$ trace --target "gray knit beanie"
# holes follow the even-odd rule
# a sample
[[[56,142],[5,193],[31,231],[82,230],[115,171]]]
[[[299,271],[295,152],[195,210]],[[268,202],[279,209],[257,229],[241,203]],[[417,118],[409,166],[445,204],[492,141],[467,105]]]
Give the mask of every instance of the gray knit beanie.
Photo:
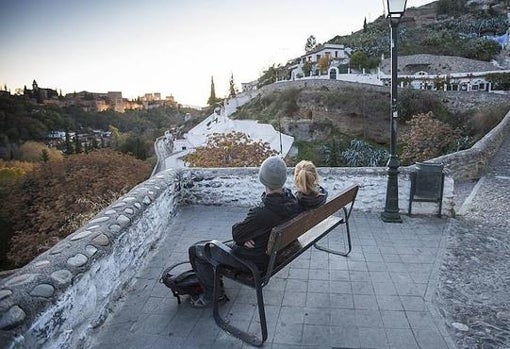
[[[263,161],[260,167],[259,172],[259,179],[261,183],[267,187],[272,189],[276,189],[283,188],[287,178],[287,168],[285,163],[280,157],[276,156],[272,156]]]

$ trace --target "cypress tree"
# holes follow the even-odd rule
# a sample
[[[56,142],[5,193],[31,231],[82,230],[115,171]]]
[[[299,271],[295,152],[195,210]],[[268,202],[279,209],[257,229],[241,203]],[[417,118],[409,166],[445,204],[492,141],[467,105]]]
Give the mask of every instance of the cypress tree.
[[[229,97],[232,98],[236,97],[236,94],[234,80],[233,73],[231,74],[230,83],[229,81],[230,88]]]
[[[77,154],[82,153],[82,146],[80,140],[79,142],[78,132],[75,133],[75,139],[74,137],[75,143],[75,151]]]
[[[68,154],[73,154],[74,150],[71,143],[69,132],[66,129],[65,136],[65,153]]]
[[[207,102],[209,106],[210,105],[214,105],[216,103],[217,99],[215,93],[215,89],[213,77],[211,75],[211,85],[210,96]]]

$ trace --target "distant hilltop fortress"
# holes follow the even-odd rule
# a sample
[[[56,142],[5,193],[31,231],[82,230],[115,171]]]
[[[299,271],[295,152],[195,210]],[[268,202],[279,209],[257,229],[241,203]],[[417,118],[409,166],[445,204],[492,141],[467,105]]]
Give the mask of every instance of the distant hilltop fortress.
[[[101,93],[84,91],[78,92],[68,93],[64,96],[61,90],[59,91],[52,89],[39,87],[37,82],[33,79],[32,89],[28,89],[26,85],[22,91],[16,91],[16,94],[20,94],[24,96],[35,103],[49,105],[68,106],[75,105],[81,107],[85,111],[99,111],[112,110],[122,113],[128,110],[144,110],[167,106],[176,106],[177,103],[172,95],[162,98],[160,92],[150,93],[145,93],[144,96],[139,97],[134,100],[130,100],[122,97],[122,92],[118,91],[100,92]],[[5,87],[4,94],[10,94]]]

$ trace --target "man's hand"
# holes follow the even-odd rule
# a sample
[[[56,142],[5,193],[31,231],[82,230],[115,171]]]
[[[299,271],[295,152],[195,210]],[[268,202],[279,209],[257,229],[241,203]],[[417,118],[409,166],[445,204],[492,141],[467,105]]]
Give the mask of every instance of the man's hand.
[[[255,244],[256,243],[252,240],[249,240],[244,243],[244,247],[249,248],[254,248]]]

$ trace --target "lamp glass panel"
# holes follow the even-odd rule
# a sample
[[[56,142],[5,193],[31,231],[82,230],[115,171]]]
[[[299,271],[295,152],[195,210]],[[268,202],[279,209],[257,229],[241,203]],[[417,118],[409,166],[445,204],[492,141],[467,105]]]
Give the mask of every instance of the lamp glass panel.
[[[405,10],[407,0],[387,0],[388,12],[389,16],[398,15],[402,15]]]

